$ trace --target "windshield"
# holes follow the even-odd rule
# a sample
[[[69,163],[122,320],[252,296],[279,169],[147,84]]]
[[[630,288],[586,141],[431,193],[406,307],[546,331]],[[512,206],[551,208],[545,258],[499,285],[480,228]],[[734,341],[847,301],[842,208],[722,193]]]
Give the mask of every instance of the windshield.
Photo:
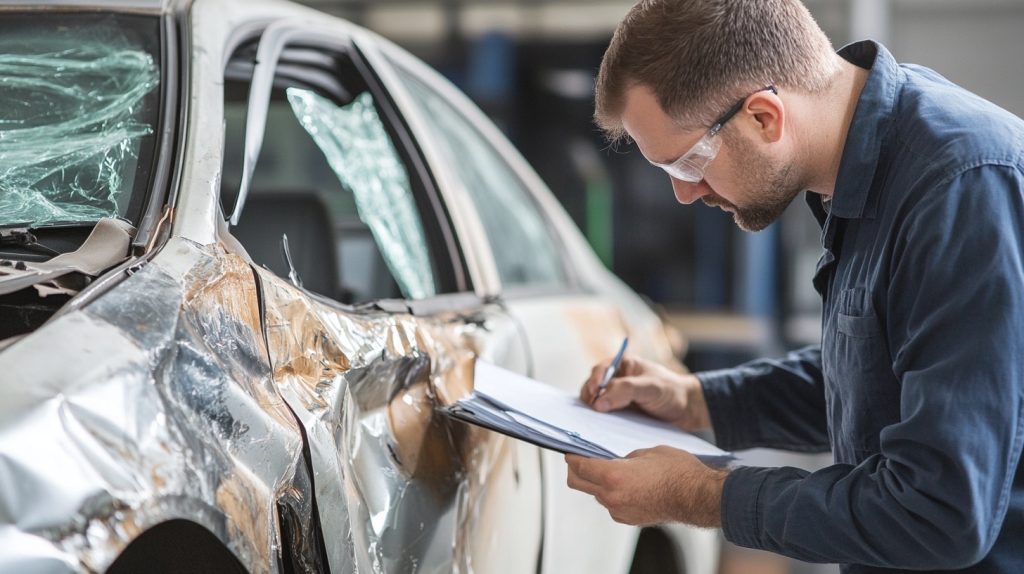
[[[93,222],[105,217],[120,217],[134,222],[147,194],[154,156],[159,105],[159,18],[135,15],[86,14],[64,13],[38,13],[5,15],[0,21],[0,226],[23,224],[34,227],[51,224]]]

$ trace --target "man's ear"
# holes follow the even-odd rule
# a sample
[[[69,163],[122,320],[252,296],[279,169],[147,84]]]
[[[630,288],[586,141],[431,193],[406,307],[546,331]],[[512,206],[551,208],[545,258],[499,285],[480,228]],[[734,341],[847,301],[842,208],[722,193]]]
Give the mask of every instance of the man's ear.
[[[785,106],[781,98],[775,93],[768,91],[761,91],[752,95],[747,99],[743,111],[752,120],[759,137],[766,143],[774,143],[782,139],[785,127],[785,122],[787,118]]]

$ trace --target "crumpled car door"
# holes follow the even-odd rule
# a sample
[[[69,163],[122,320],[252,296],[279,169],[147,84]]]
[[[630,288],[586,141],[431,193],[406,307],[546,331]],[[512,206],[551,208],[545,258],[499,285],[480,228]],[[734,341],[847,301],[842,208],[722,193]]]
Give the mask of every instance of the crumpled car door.
[[[498,304],[484,302],[472,293],[434,295],[413,250],[417,235],[408,227],[408,191],[381,160],[390,150],[380,139],[385,131],[364,121],[387,103],[387,94],[378,88],[366,92],[377,101],[357,98],[342,108],[300,86],[286,89],[291,107],[323,152],[339,180],[355,194],[361,218],[372,228],[376,243],[407,300],[389,300],[353,307],[314,294],[264,268],[257,267],[264,329],[275,384],[304,427],[327,557],[332,571],[437,572],[466,571],[535,571],[541,544],[541,503],[539,453],[535,447],[446,418],[434,406],[456,400],[472,389],[473,363],[476,355],[522,373],[528,368],[524,342],[516,324]],[[291,41],[345,51],[359,59],[358,43],[332,27],[322,29],[305,22],[277,24],[262,37],[285,46]],[[258,87],[273,85],[273,64],[254,72],[249,111]],[[360,152],[342,144],[355,137],[374,150],[374,160],[359,170]],[[263,131],[247,125],[247,158],[260,155],[248,137]],[[245,182],[232,219],[244,219]],[[260,66],[266,66],[273,58],[257,57]]]

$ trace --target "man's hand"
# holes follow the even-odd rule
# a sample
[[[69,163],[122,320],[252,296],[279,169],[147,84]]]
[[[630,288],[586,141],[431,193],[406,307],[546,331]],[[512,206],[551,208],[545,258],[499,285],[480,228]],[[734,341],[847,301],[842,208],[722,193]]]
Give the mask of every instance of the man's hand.
[[[670,522],[682,522],[702,527],[719,527],[721,523],[720,505],[723,485],[728,472],[707,467],[690,453],[665,446],[634,451],[624,459],[610,460],[593,459],[569,454],[565,456],[568,467],[568,487],[593,495],[606,508],[616,522],[634,525],[646,525]]]
[[[593,406],[595,410],[605,412],[622,409],[634,405],[654,418],[670,422],[682,429],[689,432],[710,429],[710,417],[699,380],[694,375],[674,372],[659,364],[632,357],[624,357],[613,377],[600,395],[595,399],[602,376],[612,361],[608,360],[595,366],[589,378],[581,388],[580,397],[582,401]]]

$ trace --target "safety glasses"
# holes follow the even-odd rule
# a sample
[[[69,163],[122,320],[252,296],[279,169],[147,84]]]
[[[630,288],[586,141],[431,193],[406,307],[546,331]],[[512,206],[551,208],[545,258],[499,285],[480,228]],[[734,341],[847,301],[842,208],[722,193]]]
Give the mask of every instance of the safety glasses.
[[[662,169],[672,178],[686,182],[697,183],[703,180],[705,171],[712,160],[718,155],[722,141],[717,136],[725,124],[742,109],[744,102],[753,94],[762,91],[770,91],[774,94],[778,93],[774,86],[767,86],[746,96],[738,101],[714,123],[706,134],[692,147],[680,157],[671,163],[665,164],[649,162],[653,165]]]

